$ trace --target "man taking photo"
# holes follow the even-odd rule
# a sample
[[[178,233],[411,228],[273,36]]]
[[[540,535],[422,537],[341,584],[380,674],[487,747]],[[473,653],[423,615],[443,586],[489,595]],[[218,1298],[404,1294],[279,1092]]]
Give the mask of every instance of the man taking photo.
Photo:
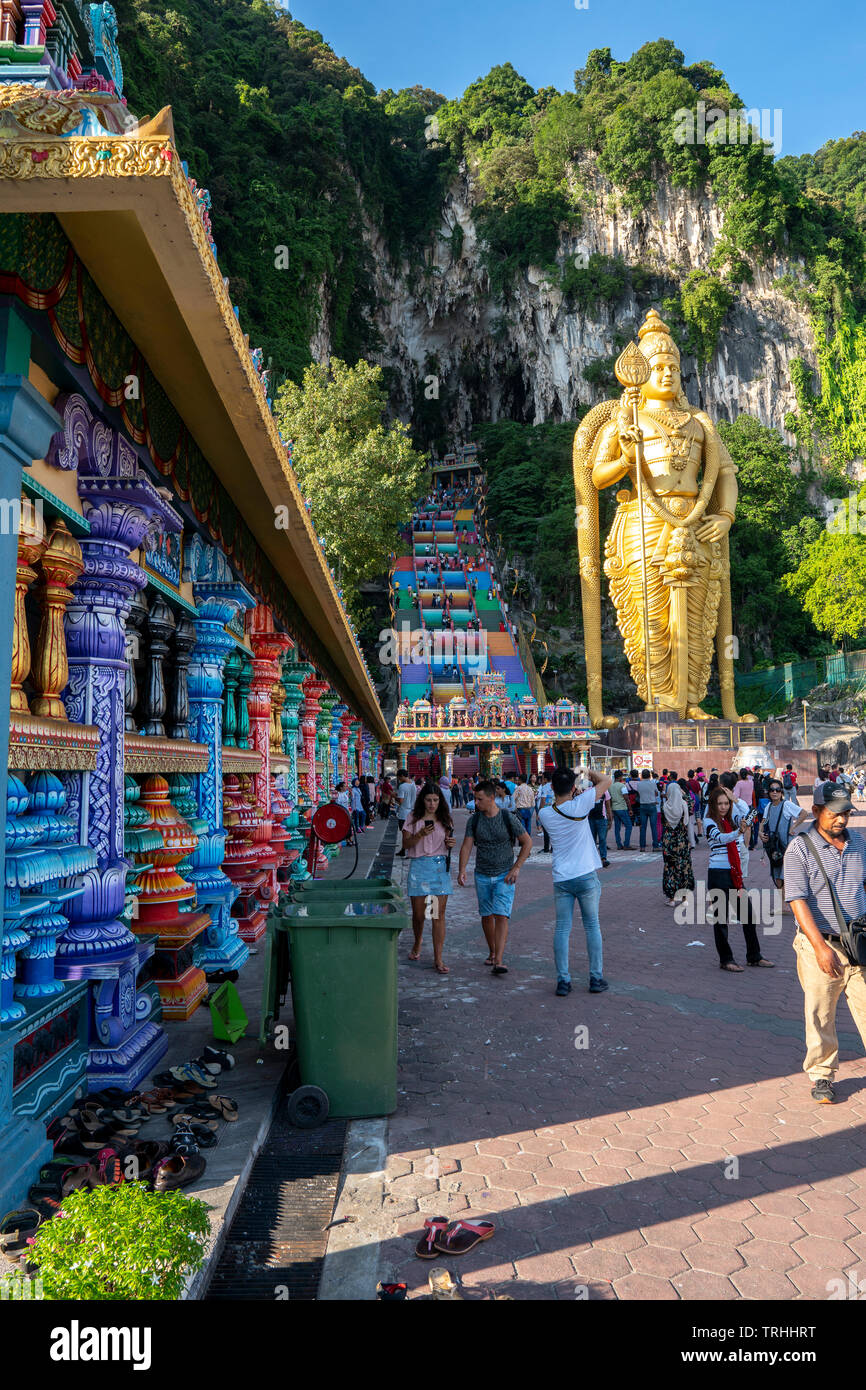
[[[609,987],[603,975],[603,949],[598,913],[601,885],[596,871],[601,862],[587,818],[598,800],[602,799],[611,785],[611,778],[590,770],[587,775],[591,785],[579,794],[575,788],[576,776],[571,769],[558,769],[552,774],[553,804],[540,810],[539,819],[551,841],[553,856],[553,876],[556,922],[554,937],[554,956],[557,975],[556,995],[561,997],[570,994],[572,988],[569,967],[569,946],[575,902],[579,904],[586,937],[590,976],[589,992],[605,992]]]
[[[852,804],[847,789],[829,781],[815,790],[813,809],[815,825],[792,840],[784,855],[784,898],[790,903],[798,926],[794,944],[799,979],[804,992],[806,1052],[803,1068],[813,1082],[812,1097],[818,1104],[835,1102],[833,1082],[838,1063],[836,1012],[840,996],[844,993],[854,1022],[866,1047],[866,970],[850,960],[841,942],[839,911],[848,923],[866,913],[866,841],[859,832],[847,829]]]

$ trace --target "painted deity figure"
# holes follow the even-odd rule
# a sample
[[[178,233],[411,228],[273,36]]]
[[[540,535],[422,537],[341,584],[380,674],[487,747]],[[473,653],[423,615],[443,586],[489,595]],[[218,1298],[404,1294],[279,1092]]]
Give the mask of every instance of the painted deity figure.
[[[690,405],[681,387],[680,355],[668,329],[654,309],[639,330],[640,350],[628,347],[617,365],[620,381],[634,382],[618,369],[626,358],[641,365],[642,384],[627,384],[621,398],[594,406],[575,434],[574,466],[590,721],[595,727],[619,722],[602,714],[598,492],[625,479],[629,486],[616,492],[618,507],[604,549],[604,568],[635,685],[648,710],[659,707],[689,719],[709,718],[702,708],[716,641],[724,718],[737,721],[734,692],[728,536],[737,504],[736,468],[710,416]],[[642,517],[636,488],[639,468],[643,498]],[[645,624],[648,629],[649,654],[646,650]]]

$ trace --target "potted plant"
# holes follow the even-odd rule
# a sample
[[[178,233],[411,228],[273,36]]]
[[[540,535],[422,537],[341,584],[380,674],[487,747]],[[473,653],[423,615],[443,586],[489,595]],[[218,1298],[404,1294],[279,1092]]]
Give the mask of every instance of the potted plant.
[[[37,1267],[44,1298],[52,1300],[176,1300],[182,1295],[188,1275],[200,1269],[209,1235],[208,1209],[202,1201],[179,1192],[151,1193],[141,1183],[131,1182],[116,1188],[108,1187],[76,1191],[64,1198],[61,1212],[38,1229],[30,1258]]]

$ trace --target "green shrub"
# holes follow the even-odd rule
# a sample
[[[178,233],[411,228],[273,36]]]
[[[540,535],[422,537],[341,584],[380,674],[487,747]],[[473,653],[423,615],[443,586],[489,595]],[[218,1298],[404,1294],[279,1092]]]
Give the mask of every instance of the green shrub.
[[[32,1257],[43,1285],[44,1298],[52,1300],[178,1300],[183,1290],[186,1276],[201,1268],[210,1230],[206,1204],[179,1191],[151,1194],[141,1183],[129,1182],[117,1188],[100,1187],[90,1191],[76,1191],[63,1200],[62,1212],[37,1230]]]

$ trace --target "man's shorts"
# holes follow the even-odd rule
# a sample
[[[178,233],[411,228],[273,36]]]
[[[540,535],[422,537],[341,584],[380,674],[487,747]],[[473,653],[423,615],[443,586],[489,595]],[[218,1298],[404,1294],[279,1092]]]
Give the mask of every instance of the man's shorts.
[[[479,912],[482,917],[494,915],[510,917],[514,898],[516,885],[504,882],[506,875],[488,876],[475,872],[475,882]]]

